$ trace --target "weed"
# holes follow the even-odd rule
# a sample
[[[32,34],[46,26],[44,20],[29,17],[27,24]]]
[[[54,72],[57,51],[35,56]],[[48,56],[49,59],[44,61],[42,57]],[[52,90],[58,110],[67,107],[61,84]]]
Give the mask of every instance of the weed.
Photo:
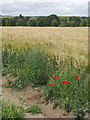
[[[13,118],[15,119],[18,118],[16,119],[24,118],[25,114],[24,116],[24,110],[23,106],[17,106],[13,104],[9,105],[8,103],[3,102],[2,105],[2,118],[3,120],[5,119],[9,119]]]
[[[38,105],[34,106],[32,106],[26,109],[25,108],[25,113],[29,113],[36,114],[42,113],[42,111]]]

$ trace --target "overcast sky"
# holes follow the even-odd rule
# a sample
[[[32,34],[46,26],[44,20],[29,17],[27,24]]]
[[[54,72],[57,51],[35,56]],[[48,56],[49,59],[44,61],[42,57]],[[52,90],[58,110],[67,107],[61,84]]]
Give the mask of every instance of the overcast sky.
[[[89,0],[0,0],[0,7],[2,6],[2,13],[0,8],[0,15],[1,14],[6,15],[10,15],[13,16],[11,15],[18,16],[20,14],[21,14],[25,16],[46,16],[52,14],[57,14],[59,16],[88,16],[88,4]]]

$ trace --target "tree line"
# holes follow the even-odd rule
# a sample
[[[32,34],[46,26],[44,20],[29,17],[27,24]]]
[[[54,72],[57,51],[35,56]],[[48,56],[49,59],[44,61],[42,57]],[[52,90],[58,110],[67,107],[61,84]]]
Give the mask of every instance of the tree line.
[[[49,26],[64,27],[77,27],[81,26],[84,27],[89,25],[89,22],[88,22],[90,18],[90,17],[85,17],[71,16],[72,17],[62,16],[58,17],[58,16],[54,14],[47,16],[43,17],[45,16],[29,17],[31,16],[23,16],[20,14],[19,16],[13,17],[2,17],[2,26],[38,26],[42,27],[45,26]]]

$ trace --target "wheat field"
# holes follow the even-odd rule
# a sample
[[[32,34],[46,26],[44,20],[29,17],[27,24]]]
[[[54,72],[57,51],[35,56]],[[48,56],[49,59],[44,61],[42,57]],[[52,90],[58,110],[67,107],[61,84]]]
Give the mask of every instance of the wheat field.
[[[73,59],[78,61],[78,63],[83,64],[86,66],[88,65],[88,27],[2,27],[2,50],[4,51],[5,46],[11,45],[12,46],[12,50],[16,50],[14,49],[18,48],[18,50],[23,51],[24,49],[28,49],[29,47],[33,47],[33,48],[37,46],[38,45],[45,47],[51,54],[57,56],[57,55],[64,60],[64,59],[73,58]]]

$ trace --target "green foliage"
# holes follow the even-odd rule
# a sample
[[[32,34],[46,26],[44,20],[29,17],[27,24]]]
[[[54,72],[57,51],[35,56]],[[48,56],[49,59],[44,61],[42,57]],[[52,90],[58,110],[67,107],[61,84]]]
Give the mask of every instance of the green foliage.
[[[59,21],[59,17],[57,15],[53,14],[49,15],[51,16],[48,16],[45,18],[46,22],[46,26],[51,26],[52,21],[55,19],[56,19],[58,23]]]
[[[58,23],[56,19],[54,19],[53,21],[52,19],[51,26],[58,26]]]
[[[19,19],[16,24],[18,26],[26,26],[27,24],[26,20],[20,19]]]
[[[2,97],[1,99],[2,95],[0,93],[0,120],[2,117]]]
[[[8,82],[9,85],[13,82],[9,79]]]
[[[67,26],[65,22],[61,21],[61,25],[60,23],[59,27],[66,27]]]
[[[61,16],[59,18],[60,19],[60,25],[64,25],[64,26],[60,26],[63,27],[66,26],[66,22],[69,21],[69,17]],[[64,24],[65,24],[65,25]]]
[[[40,27],[45,26],[46,26],[45,19],[46,18],[40,16],[36,18],[37,24],[37,26],[42,26]]]
[[[48,57],[48,53],[44,53],[46,52],[44,50],[40,50],[39,46],[37,49],[36,49],[30,54],[29,55],[26,60],[27,66],[28,71],[29,69],[30,77],[30,82],[31,82],[36,85],[44,85],[48,82],[49,78],[49,76],[51,73],[50,74],[51,70],[49,64]]]
[[[2,70],[2,74],[3,76],[9,73],[12,73],[13,76],[16,77],[19,70],[23,65],[25,60],[26,52],[24,54],[21,52],[16,51],[18,52],[14,52],[12,53],[11,47],[9,44],[8,48],[8,50],[6,46],[4,53],[3,51],[2,54],[2,58],[3,64],[2,62],[3,67]]]
[[[57,15],[53,14],[52,14],[48,16],[43,16],[45,17],[41,16],[31,18],[28,16],[25,17],[20,14],[18,17],[3,17],[2,20],[2,26],[41,26],[39,27],[48,26],[52,26],[67,27],[75,27],[84,26],[82,27],[88,26],[89,22],[89,17],[83,17],[73,16],[69,17],[63,16],[58,17]],[[54,19],[55,21],[56,19],[55,24],[51,22],[53,22]],[[57,24],[56,22],[57,21]]]
[[[79,25],[77,21],[73,20],[75,21],[67,21],[66,24],[67,27],[77,27]]]
[[[26,109],[25,108],[25,113],[29,113],[36,114],[42,113],[42,111],[38,105],[34,106],[32,106]]]
[[[88,27],[90,27],[90,16],[86,18],[86,22],[88,22],[87,25],[88,23]]]
[[[27,23],[28,26],[36,26],[36,19],[34,18],[30,18]]]
[[[16,26],[16,22],[17,22],[16,18],[10,18],[8,22],[9,22],[9,26]]]
[[[28,16],[26,16],[25,19],[28,23],[28,20],[31,18]]]
[[[25,65],[22,70],[21,70],[19,74],[19,79],[17,80],[22,81],[21,84],[23,84],[23,87],[26,86],[26,85],[31,83],[36,86],[44,85],[48,82],[49,78],[50,73],[51,75],[51,70],[48,59],[48,53],[44,52],[46,51],[40,50],[39,46],[38,48],[34,49],[31,53],[30,51],[27,56],[25,61]]]
[[[80,24],[80,26],[85,26],[83,27],[88,26],[88,19],[83,19]]]
[[[7,18],[5,21],[5,25],[8,26],[9,26],[9,20],[11,19]]]
[[[2,73],[5,75],[9,72],[11,72],[14,77],[17,77],[15,81],[14,82],[8,81],[9,85],[9,87],[12,87],[17,89],[20,90],[27,86],[28,85],[39,86],[46,85],[44,89],[45,89],[45,98],[48,102],[50,100],[54,102],[53,108],[55,108],[58,106],[63,109],[67,110],[69,113],[71,110],[76,118],[80,118],[84,117],[85,112],[88,110],[88,106],[87,108],[88,102],[88,68],[84,66],[80,66],[80,68],[76,68],[72,59],[69,59],[65,61],[61,60],[60,65],[56,63],[56,58],[51,59],[51,56],[46,52],[45,47],[43,50],[40,46],[36,48],[28,50],[28,51],[21,52],[17,50],[13,52],[12,51],[12,46],[10,45],[8,46],[7,46],[2,54],[3,69]],[[53,75],[56,74],[57,74],[57,79],[58,80],[54,81]],[[62,81],[63,81],[66,80],[68,81],[67,84],[63,84]],[[79,76],[80,79],[78,80],[75,79],[76,76]],[[35,111],[31,109],[30,107],[30,110],[35,112],[39,108],[36,108]],[[54,83],[54,87],[50,86],[51,83]],[[28,112],[29,110],[29,109],[27,110]],[[72,87],[72,91],[71,89]]]
[[[2,26],[6,26],[5,21],[7,19],[3,18],[2,19]]]
[[[3,102],[2,105],[2,118],[3,120],[6,119],[4,120],[14,118],[14,119],[19,118],[17,119],[24,118],[25,114],[24,116],[24,110],[23,106],[17,106],[13,104],[9,105],[8,103]]]
[[[54,103],[54,107],[53,105],[54,109],[57,105],[61,108],[64,109],[66,109],[67,112],[73,111],[74,115],[76,114],[77,118],[80,117],[80,118],[82,117],[82,113],[85,114],[85,113],[88,109],[88,76],[87,69],[83,68],[84,69],[80,68],[82,69],[77,69],[73,66],[69,65],[69,66],[64,64],[63,71],[61,68],[60,72],[55,72],[54,74],[56,73],[57,75],[57,79],[58,80],[54,81],[53,77],[50,77],[50,80],[47,85],[46,90],[46,101],[48,100],[52,100]],[[67,84],[63,84],[62,81],[63,81],[66,80],[68,81]],[[75,77],[78,76],[79,76],[80,80],[76,80]],[[50,86],[51,83],[54,83],[54,87]],[[61,67],[63,66],[62,64]],[[72,87],[72,91],[71,89]]]
[[[48,61],[49,55],[44,49],[39,50],[41,49],[39,48],[40,47],[36,48],[32,51],[28,51],[27,54],[25,51],[24,53],[20,52],[13,52],[12,54],[9,47],[8,51],[6,47],[6,50],[2,53],[3,69],[2,67],[3,71],[3,75],[6,75],[8,73],[12,73],[12,77],[13,76],[18,78],[9,86],[12,87],[19,89],[22,89],[27,86],[27,85],[32,83],[32,85],[41,86],[39,85],[44,85],[48,82],[49,78],[50,73],[51,75],[52,69],[50,65],[51,64],[49,60]]]
[[[4,66],[2,69],[2,76],[8,75],[7,74],[7,70]]]

